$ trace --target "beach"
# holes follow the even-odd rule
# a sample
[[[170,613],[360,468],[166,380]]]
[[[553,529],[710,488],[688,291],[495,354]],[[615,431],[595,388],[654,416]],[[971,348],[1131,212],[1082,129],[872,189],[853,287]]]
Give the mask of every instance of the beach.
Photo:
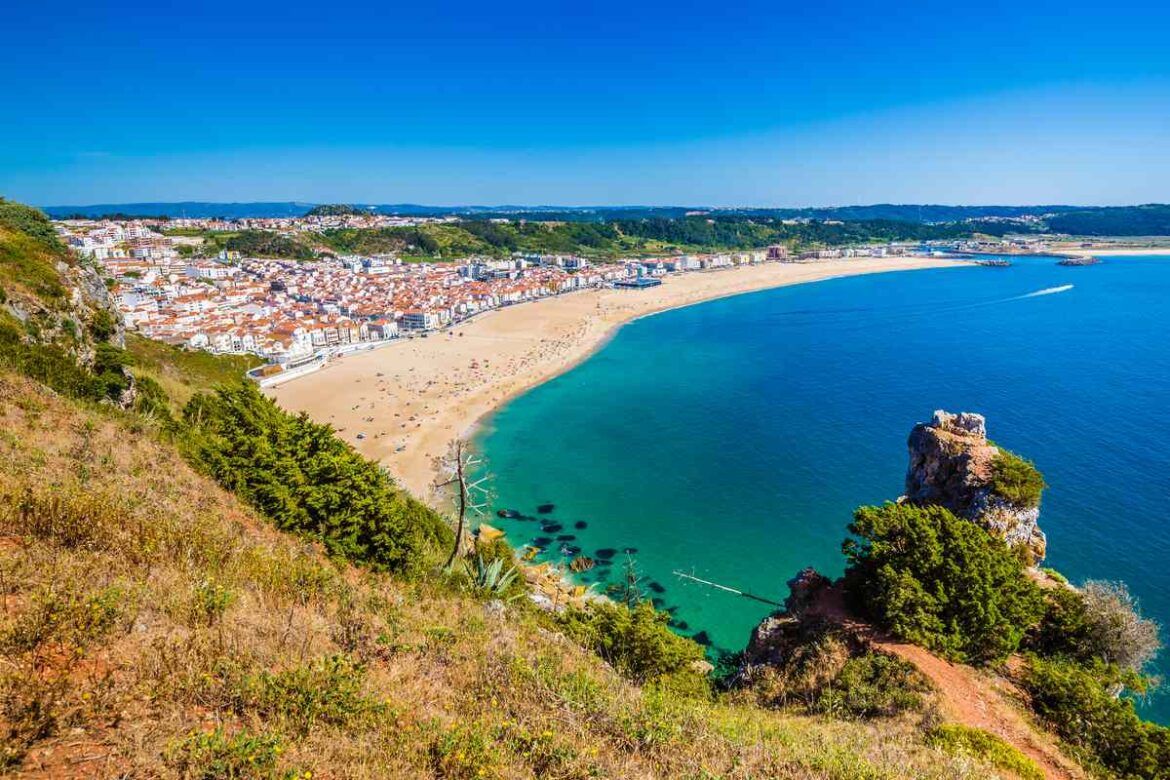
[[[913,257],[843,259],[794,264],[776,263],[667,277],[661,286],[638,290],[610,289],[588,290],[516,305],[486,313],[444,331],[404,339],[383,348],[339,358],[317,371],[265,390],[280,406],[331,425],[363,454],[384,464],[396,479],[417,497],[432,503],[435,459],[443,455],[454,438],[469,436],[477,423],[510,398],[569,369],[597,349],[623,323],[649,314],[735,294],[850,275],[954,266],[955,260]]]
[[[1163,247],[1115,248],[1080,249],[1066,249],[1062,248],[1055,250],[1063,254],[1073,255],[1083,257],[1135,256],[1154,256],[1163,257],[1170,256],[1170,246]]]

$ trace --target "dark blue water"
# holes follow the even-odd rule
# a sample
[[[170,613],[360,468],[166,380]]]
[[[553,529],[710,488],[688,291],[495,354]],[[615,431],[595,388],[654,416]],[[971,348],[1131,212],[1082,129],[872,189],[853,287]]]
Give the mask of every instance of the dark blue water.
[[[1040,523],[1049,536],[1049,564],[1076,580],[1124,579],[1149,615],[1170,623],[1170,259],[1115,258],[1095,267],[1067,268],[1033,257],[1005,269],[967,267],[847,278],[739,296],[645,318],[622,329],[609,345],[577,368],[519,398],[497,414],[480,442],[495,476],[498,503],[541,519],[503,522],[514,544],[551,538],[550,557],[561,561],[560,544],[620,551],[588,579],[615,580],[622,572],[624,547],[637,548],[636,562],[660,607],[671,608],[687,634],[705,633],[716,648],[740,649],[768,606],[679,580],[671,572],[678,568],[782,601],[786,580],[805,565],[836,576],[843,569],[839,544],[854,507],[896,498],[902,489],[908,430],[936,409],[983,412],[994,440],[1036,461],[1049,481]],[[1144,707],[1145,714],[1170,723],[1170,696],[1157,696]],[[563,526],[544,533],[539,520]]]

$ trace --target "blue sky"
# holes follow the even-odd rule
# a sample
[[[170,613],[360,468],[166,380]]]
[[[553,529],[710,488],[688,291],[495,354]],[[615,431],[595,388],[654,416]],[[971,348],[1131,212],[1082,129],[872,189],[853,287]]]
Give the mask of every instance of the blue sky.
[[[1120,203],[1170,201],[1170,4],[1062,2],[896,3],[683,2],[473,3],[219,3],[23,3],[4,12],[7,31],[0,55],[0,194],[43,205],[165,200],[279,200],[430,203],[804,205],[878,202],[1009,203]]]

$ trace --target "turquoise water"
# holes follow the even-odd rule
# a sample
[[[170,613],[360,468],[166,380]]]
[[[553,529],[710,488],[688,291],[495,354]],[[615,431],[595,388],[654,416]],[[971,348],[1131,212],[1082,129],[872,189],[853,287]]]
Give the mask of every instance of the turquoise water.
[[[660,607],[673,609],[678,629],[722,649],[739,650],[769,606],[677,579],[675,568],[782,601],[788,578],[805,565],[835,576],[843,569],[839,546],[853,507],[895,498],[902,489],[909,428],[939,408],[983,412],[994,440],[1035,460],[1049,481],[1040,519],[1049,539],[1049,563],[1077,581],[1089,578],[1124,579],[1139,597],[1145,612],[1170,626],[1170,258],[1112,258],[1097,267],[1064,268],[1045,258],[1027,258],[1006,269],[962,267],[846,278],[738,296],[644,318],[623,328],[608,345],[579,367],[515,400],[496,414],[479,441],[495,477],[496,507],[514,508],[532,519],[498,521],[516,546],[543,536],[555,561],[566,542],[596,557],[599,548],[615,562],[585,576],[604,581],[620,577],[626,548],[636,549],[636,563]],[[1161,695],[1144,705],[1146,715],[1170,723],[1170,696]]]

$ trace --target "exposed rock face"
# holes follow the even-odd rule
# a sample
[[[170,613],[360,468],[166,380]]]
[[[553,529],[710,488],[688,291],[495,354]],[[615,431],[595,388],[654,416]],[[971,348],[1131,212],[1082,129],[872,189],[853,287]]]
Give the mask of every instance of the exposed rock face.
[[[1039,508],[1015,505],[993,491],[993,463],[1001,451],[987,440],[985,418],[981,415],[969,413],[952,414],[941,410],[935,412],[930,423],[917,424],[909,436],[909,466],[907,471],[904,500],[915,503],[940,505],[960,516],[978,523],[1014,546],[1024,546],[1035,563],[1045,557],[1046,537],[1038,526]]]
[[[868,651],[870,642],[864,626],[852,620],[843,606],[841,589],[812,568],[806,568],[788,582],[791,594],[782,610],[778,610],[762,620],[755,628],[743,653],[740,668],[730,681],[736,687],[749,687],[764,695],[771,679],[779,678],[784,683],[779,687],[789,695],[811,696],[836,675],[847,660]]]

